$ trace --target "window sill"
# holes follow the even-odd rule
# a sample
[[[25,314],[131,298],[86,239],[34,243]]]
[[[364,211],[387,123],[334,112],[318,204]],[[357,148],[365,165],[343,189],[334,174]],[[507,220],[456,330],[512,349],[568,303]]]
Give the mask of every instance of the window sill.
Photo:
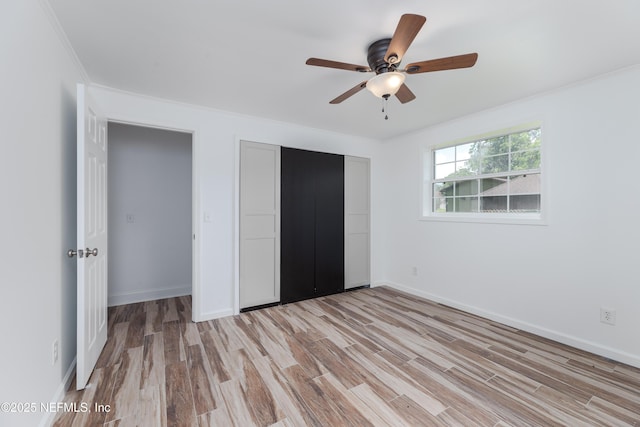
[[[498,215],[490,214],[486,215],[478,214],[433,214],[419,217],[421,221],[451,222],[466,223],[482,223],[495,224],[518,225],[533,225],[544,226],[548,224],[541,214],[526,214]]]

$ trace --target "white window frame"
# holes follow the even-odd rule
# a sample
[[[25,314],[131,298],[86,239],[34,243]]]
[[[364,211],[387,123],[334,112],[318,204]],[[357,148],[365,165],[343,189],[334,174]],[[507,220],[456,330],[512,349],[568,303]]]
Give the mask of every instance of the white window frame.
[[[437,145],[422,147],[422,170],[421,175],[422,179],[420,203],[420,219],[427,221],[466,222],[508,224],[539,225],[546,225],[547,202],[546,179],[545,167],[546,163],[544,156],[545,136],[541,121],[529,122],[487,133],[476,135]],[[540,127],[542,136],[540,151],[541,164],[540,169],[540,213],[513,213],[459,212],[433,212],[434,155],[434,151],[440,149],[524,131]],[[508,175],[510,173],[498,175]],[[524,173],[528,171],[519,171]]]

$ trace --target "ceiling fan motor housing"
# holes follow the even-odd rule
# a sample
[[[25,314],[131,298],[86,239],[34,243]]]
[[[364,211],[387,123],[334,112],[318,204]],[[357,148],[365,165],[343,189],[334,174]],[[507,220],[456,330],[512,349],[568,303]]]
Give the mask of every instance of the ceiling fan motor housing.
[[[393,71],[395,71],[400,62],[387,63],[384,58],[391,41],[390,37],[373,42],[368,48],[367,58],[370,68],[377,74]]]

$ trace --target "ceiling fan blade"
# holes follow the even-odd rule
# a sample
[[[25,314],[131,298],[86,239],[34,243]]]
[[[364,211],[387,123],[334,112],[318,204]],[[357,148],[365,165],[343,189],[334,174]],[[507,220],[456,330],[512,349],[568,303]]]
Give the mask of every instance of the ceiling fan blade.
[[[400,88],[396,94],[396,96],[401,103],[403,104],[411,101],[415,99],[416,97],[414,93],[405,85],[407,84],[403,84]]]
[[[453,69],[466,68],[474,66],[478,57],[478,53],[472,53],[463,55],[449,57],[413,63],[406,66],[405,71],[409,74],[413,74],[437,71]]]
[[[395,31],[384,58],[387,63],[399,63],[410,45],[426,21],[424,16],[412,14],[403,14]]]
[[[367,66],[346,63],[335,61],[316,58],[309,58],[306,62],[307,65],[319,66],[337,69],[341,69],[360,72],[369,72],[372,70]]]
[[[364,81],[355,86],[337,97],[331,101],[330,100],[330,104],[337,104],[347,99],[353,95],[357,93],[366,87],[367,81]]]

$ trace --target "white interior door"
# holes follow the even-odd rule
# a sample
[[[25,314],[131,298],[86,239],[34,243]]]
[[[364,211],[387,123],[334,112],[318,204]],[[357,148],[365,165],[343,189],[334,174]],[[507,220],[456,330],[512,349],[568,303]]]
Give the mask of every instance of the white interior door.
[[[77,90],[77,366],[76,379],[78,391],[85,387],[107,339],[107,156],[107,123],[105,118],[99,115],[83,84],[79,84]]]

